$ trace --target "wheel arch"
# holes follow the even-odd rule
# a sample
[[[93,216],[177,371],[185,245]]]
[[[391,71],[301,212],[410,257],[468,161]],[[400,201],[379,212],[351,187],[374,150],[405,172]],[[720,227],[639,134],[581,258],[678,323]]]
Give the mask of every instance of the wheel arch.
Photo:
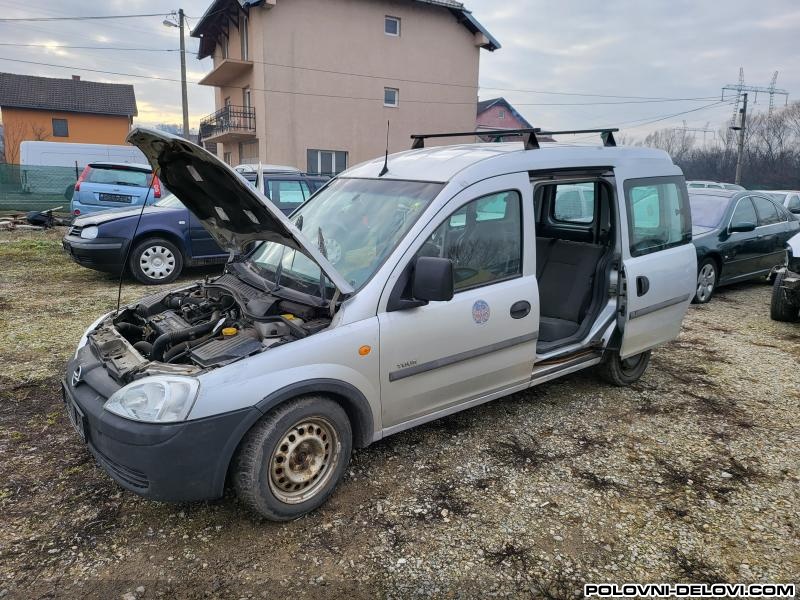
[[[188,249],[183,238],[175,233],[168,230],[158,229],[138,231],[135,237],[131,241],[131,249],[135,248],[141,242],[151,238],[162,238],[176,245],[182,254],[183,255],[184,263],[190,258]]]
[[[698,273],[699,271],[699,264],[703,262],[704,260],[709,259],[713,260],[716,266],[718,275],[717,276],[717,284],[718,286],[722,275],[724,266],[721,255],[716,251],[709,251],[703,256],[698,260]]]

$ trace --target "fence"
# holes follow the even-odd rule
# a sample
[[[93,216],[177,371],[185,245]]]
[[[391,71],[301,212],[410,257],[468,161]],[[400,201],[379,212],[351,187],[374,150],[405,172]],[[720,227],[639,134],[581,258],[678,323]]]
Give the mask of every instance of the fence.
[[[32,166],[3,163],[0,166],[0,210],[24,211],[43,210],[61,206],[63,212],[68,212],[73,189],[77,179],[75,167]]]

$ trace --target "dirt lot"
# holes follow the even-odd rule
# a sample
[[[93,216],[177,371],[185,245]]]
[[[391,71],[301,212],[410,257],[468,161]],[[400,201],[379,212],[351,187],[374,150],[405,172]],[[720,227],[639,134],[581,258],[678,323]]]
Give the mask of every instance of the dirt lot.
[[[85,326],[116,303],[116,288],[109,277],[73,266],[59,251],[60,232],[0,234],[0,539],[0,597],[178,598],[365,597],[464,597],[509,596],[567,598],[581,594],[583,582],[735,581],[796,581],[800,565],[800,324],[774,323],[768,318],[769,287],[758,283],[723,290],[708,306],[692,307],[680,339],[657,351],[645,378],[633,388],[619,389],[602,384],[591,374],[578,374],[389,438],[356,453],[345,481],[324,509],[290,524],[276,524],[252,518],[230,495],[214,503],[172,505],[150,502],[120,489],[96,467],[64,416],[57,381]],[[144,294],[145,288],[127,282],[122,302]]]

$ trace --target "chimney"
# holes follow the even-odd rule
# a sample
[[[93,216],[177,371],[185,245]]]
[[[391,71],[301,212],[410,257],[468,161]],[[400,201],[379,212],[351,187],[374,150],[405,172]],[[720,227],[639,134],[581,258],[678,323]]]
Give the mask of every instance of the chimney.
[[[80,81],[80,75],[72,75],[72,80],[76,81]]]

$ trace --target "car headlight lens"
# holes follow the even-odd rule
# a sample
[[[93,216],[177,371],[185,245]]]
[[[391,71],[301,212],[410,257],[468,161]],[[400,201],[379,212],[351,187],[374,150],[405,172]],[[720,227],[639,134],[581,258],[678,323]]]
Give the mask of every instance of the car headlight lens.
[[[114,393],[103,406],[105,410],[131,420],[156,423],[167,423],[184,421],[190,412],[199,389],[199,383],[195,378],[171,376],[153,376],[131,383]]]
[[[81,230],[80,235],[81,238],[91,240],[97,238],[99,230],[97,226],[88,226]]]

